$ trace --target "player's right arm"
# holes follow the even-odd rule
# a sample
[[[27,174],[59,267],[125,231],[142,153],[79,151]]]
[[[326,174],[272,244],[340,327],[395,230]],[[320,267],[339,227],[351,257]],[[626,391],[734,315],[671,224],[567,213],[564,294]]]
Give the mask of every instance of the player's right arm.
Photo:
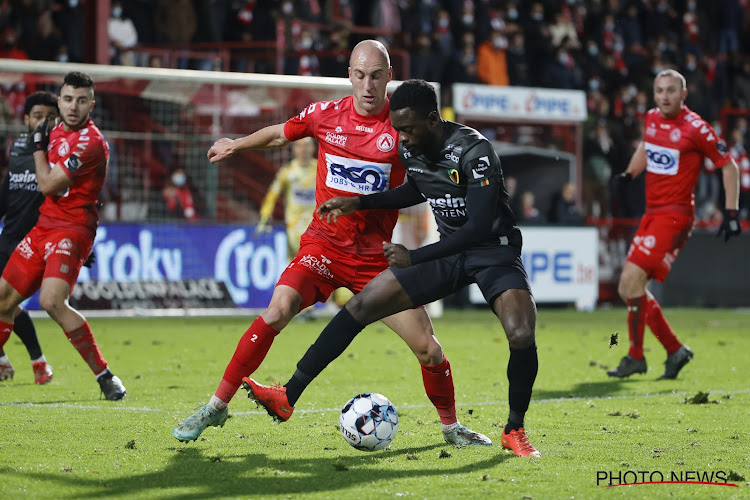
[[[222,160],[230,157],[240,151],[247,150],[268,149],[282,147],[290,142],[286,137],[284,133],[284,123],[265,127],[247,136],[237,139],[224,138],[217,140],[207,153],[207,157],[211,163],[216,163]]]
[[[641,141],[632,156],[627,168],[624,172],[626,174],[630,174],[631,178],[635,178],[647,168],[647,156],[645,148],[645,143]]]

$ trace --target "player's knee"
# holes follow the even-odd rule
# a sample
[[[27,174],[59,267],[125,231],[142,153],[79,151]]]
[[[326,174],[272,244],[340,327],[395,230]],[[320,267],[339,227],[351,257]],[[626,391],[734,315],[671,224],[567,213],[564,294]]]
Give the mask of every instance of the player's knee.
[[[49,294],[41,293],[39,297],[39,301],[40,307],[46,311],[50,316],[55,317],[55,313],[59,311],[64,307],[64,303],[57,297],[53,294]]]
[[[285,327],[291,320],[294,315],[290,304],[280,303],[272,304],[262,313],[263,319],[268,326],[278,331]]]
[[[506,334],[508,341],[510,347],[514,349],[524,349],[531,346],[535,343],[535,334],[534,329],[530,324],[523,322],[506,329]]]
[[[437,365],[443,362],[444,356],[441,346],[432,335],[431,340],[425,343],[424,349],[421,350],[420,353],[414,352],[422,365]]]

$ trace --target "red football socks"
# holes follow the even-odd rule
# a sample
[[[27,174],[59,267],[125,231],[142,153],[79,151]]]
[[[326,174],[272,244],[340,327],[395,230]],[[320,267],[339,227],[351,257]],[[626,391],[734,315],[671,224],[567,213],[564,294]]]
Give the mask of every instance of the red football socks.
[[[107,369],[108,363],[103,357],[94,338],[88,322],[84,322],[82,326],[70,332],[64,332],[67,337],[83,359],[88,365],[94,374],[99,374]]]
[[[643,339],[646,320],[646,313],[647,295],[643,296],[627,300],[628,314],[628,324],[630,343],[629,355],[636,360],[644,360],[643,347]]]
[[[442,424],[449,425],[457,422],[453,379],[449,361],[445,356],[443,362],[437,365],[421,365],[422,375],[424,386],[428,397],[435,407],[437,411]]]
[[[669,356],[678,350],[682,344],[677,338],[663,314],[660,304],[654,299],[649,299],[646,308],[647,309],[646,320],[649,327],[660,342],[665,348]]]
[[[222,380],[214,396],[225,402],[229,403],[241,384],[243,377],[248,377],[258,368],[268,352],[275,337],[279,332],[268,326],[260,315],[241,338],[233,356],[226,369]]]
[[[13,330],[14,323],[8,323],[0,321],[0,350],[3,347],[10,337]]]

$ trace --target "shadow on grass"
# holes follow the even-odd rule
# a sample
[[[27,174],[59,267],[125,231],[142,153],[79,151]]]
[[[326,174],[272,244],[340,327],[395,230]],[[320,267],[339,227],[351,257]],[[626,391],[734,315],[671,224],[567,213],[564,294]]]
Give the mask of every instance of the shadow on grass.
[[[378,469],[377,463],[409,459],[422,453],[447,447],[444,443],[421,447],[395,450],[357,456],[299,458],[283,460],[269,458],[264,454],[233,455],[229,456],[205,455],[203,450],[195,448],[170,448],[176,452],[162,470],[107,480],[83,477],[81,473],[69,472],[56,473],[21,471],[0,466],[0,475],[10,478],[15,476],[24,480],[48,482],[49,491],[54,491],[55,484],[77,489],[77,493],[68,498],[87,498],[149,496],[174,496],[194,499],[223,497],[285,495],[328,492],[335,496],[337,490],[345,489],[357,484],[383,489],[399,480],[417,477],[443,476],[451,474],[477,472],[492,469],[513,456],[505,452],[502,447],[495,447],[496,452],[487,459],[456,467],[426,467],[408,470]],[[459,449],[450,453],[460,453]],[[451,464],[447,458],[445,464]]]
[[[640,378],[628,378],[624,379],[612,378],[594,382],[586,382],[573,385],[569,389],[553,390],[546,390],[539,388],[534,388],[532,401],[542,399],[563,399],[593,397],[622,396],[626,396],[630,394],[629,387],[642,381],[651,381],[650,379]],[[665,386],[663,390],[649,391],[649,394],[672,394],[674,388]],[[643,389],[639,384],[638,388]],[[642,390],[638,394],[642,394]]]

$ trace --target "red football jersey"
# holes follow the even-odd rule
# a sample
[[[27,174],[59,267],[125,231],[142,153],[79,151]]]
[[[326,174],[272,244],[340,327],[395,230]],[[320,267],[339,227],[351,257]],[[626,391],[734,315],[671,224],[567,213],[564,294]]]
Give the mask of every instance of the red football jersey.
[[[670,207],[681,207],[681,211],[694,209],[693,192],[706,155],[718,169],[731,160],[726,144],[717,135],[711,126],[698,115],[684,106],[682,111],[673,118],[664,118],[657,107],[648,111],[644,121],[644,142],[647,158],[646,187],[646,210]]]
[[[48,149],[48,161],[52,168],[61,168],[73,181],[66,191],[46,197],[40,209],[39,224],[45,226],[68,227],[84,227],[95,233],[98,221],[97,199],[105,180],[106,170],[109,157],[109,147],[101,133],[89,117],[86,124],[78,130],[65,132],[62,122],[51,131]]]
[[[315,195],[316,207],[334,196],[352,196],[388,190],[402,184],[406,173],[399,159],[397,144],[397,134],[391,125],[388,105],[378,116],[361,116],[354,109],[352,96],[335,101],[312,103],[298,115],[286,121],[283,134],[291,141],[310,136],[315,138],[319,144]],[[391,240],[392,232],[398,218],[398,210],[364,210],[338,219],[337,223],[329,224],[314,217],[305,234],[310,236],[323,238],[338,248],[356,254],[373,254],[382,253],[382,242]]]

